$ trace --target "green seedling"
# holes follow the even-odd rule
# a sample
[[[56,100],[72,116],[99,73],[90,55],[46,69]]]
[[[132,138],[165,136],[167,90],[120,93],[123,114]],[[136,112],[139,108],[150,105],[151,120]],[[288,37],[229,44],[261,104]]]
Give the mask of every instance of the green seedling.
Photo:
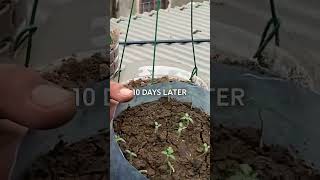
[[[126,141],[118,135],[115,135],[115,139],[117,143],[120,142],[126,143]]]
[[[229,180],[258,180],[257,176],[258,176],[256,172],[254,172],[254,170],[249,166],[251,165],[245,164],[241,164],[238,170],[234,171],[234,175],[233,175],[226,179]]]
[[[129,150],[124,151],[127,152],[129,155],[129,162],[131,162],[132,164],[133,158],[133,157],[137,157],[137,154],[134,153]]]
[[[210,146],[206,143],[205,143],[201,146],[202,150],[202,154],[200,155],[204,155],[207,154],[209,152]]]
[[[184,127],[186,126],[181,122],[180,121],[179,126],[177,131],[179,138],[181,135],[183,130],[184,130],[188,127]]]
[[[158,130],[162,125],[157,122],[154,122],[155,128],[155,132],[154,130],[155,134],[157,134]]]
[[[170,173],[170,175],[175,172],[175,170],[171,162],[170,163],[171,158],[173,160],[175,160],[174,152],[172,147],[170,147],[166,148],[164,151],[160,152],[166,156],[165,164],[166,163],[168,165]]]
[[[184,116],[179,119],[187,126],[191,123],[190,122],[193,124],[194,123],[193,120],[188,113],[184,113],[183,115]]]

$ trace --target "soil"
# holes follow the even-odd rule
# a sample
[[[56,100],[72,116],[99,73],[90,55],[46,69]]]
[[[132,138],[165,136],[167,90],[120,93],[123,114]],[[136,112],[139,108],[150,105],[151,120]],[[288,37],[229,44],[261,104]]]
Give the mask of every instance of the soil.
[[[252,128],[229,128],[221,126],[214,126],[212,131],[213,135],[213,143],[214,150],[212,171],[212,180],[224,180],[231,176],[239,167],[240,164],[247,164],[251,166],[258,175],[259,180],[320,180],[320,173],[307,164],[304,160],[299,160],[296,156],[298,152],[291,149],[285,148],[275,145],[264,145],[260,148],[259,143],[260,145],[259,130]]]
[[[108,162],[109,154],[109,149],[107,145],[109,142],[109,133],[100,132],[99,134],[72,144],[67,143],[62,140],[48,153],[38,158],[33,164],[31,168],[30,172],[28,172],[25,179],[28,180],[53,180],[51,179],[60,180],[106,180],[109,176],[108,172],[109,166]]]
[[[204,180],[210,178],[210,153],[201,155],[201,146],[205,143],[210,144],[210,120],[207,114],[196,108],[192,108],[191,103],[185,103],[179,102],[173,99],[161,98],[160,100],[130,108],[125,111],[114,120],[114,125],[115,133],[125,140],[127,143],[119,142],[121,148],[127,159],[129,155],[124,151],[129,150],[137,154],[137,158],[133,158],[132,165],[139,170],[148,170],[145,174],[148,178],[155,180]],[[187,113],[192,117],[194,124],[190,123],[187,129],[183,131],[179,138],[177,131],[178,124],[183,113]],[[165,162],[166,156],[160,152],[172,146],[176,160],[171,160],[172,165],[174,166],[175,172],[170,175],[168,167]],[[162,125],[155,134],[154,121]]]
[[[101,54],[97,53],[88,58],[85,58],[80,60],[76,57],[73,57],[62,60],[62,65],[56,68],[49,72],[42,73],[42,77],[47,80],[56,84],[66,89],[79,88],[83,88],[91,84],[105,80],[109,78],[110,71],[109,70],[109,62],[108,58],[102,56]]]

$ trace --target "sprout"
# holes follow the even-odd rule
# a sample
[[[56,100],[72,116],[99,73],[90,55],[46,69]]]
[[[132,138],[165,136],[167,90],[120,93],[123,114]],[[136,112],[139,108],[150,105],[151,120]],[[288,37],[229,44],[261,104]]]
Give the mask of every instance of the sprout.
[[[126,141],[118,135],[115,135],[115,139],[118,144],[119,140],[121,142],[126,143]]]
[[[170,159],[175,160],[175,156],[173,154],[174,152],[172,147],[170,147],[166,148],[164,151],[160,152],[166,156],[166,158],[165,162],[168,166],[170,171],[170,175],[175,172],[175,170],[171,162],[170,163]]]
[[[210,146],[206,143],[205,142],[202,146],[202,150],[203,154],[205,154],[209,152],[209,150]]]
[[[257,176],[259,175],[254,171],[250,165],[246,164],[241,164],[240,166],[239,164],[239,169],[235,170],[233,173],[233,175],[226,179],[229,180],[258,180]]]
[[[163,126],[157,122],[154,122],[155,128],[155,134],[157,134],[159,127]]]
[[[182,131],[186,129],[188,127],[184,127],[186,126],[181,122],[180,121],[179,126],[177,131],[179,138],[181,135]]]
[[[134,153],[129,150],[124,151],[127,152],[129,155],[129,161],[132,162],[133,158],[133,157],[137,157],[137,154]]]
[[[191,123],[190,122],[193,124],[194,123],[192,118],[190,117],[188,113],[184,113],[183,115],[184,116],[180,118],[183,123],[187,126]]]

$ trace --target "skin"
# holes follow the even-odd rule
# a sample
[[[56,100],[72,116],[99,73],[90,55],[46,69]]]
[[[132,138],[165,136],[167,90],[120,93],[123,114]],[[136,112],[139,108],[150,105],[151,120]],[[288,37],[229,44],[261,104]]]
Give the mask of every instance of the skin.
[[[40,74],[20,66],[3,64],[5,65],[0,65],[0,179],[4,180],[9,178],[10,170],[15,159],[17,149],[23,138],[29,129],[49,129],[59,127],[72,119],[76,111],[75,98],[75,94],[71,92],[62,89],[41,78]],[[133,92],[116,83],[112,82],[110,84],[110,96],[111,98],[110,113],[111,118],[118,102],[127,102],[133,98]]]

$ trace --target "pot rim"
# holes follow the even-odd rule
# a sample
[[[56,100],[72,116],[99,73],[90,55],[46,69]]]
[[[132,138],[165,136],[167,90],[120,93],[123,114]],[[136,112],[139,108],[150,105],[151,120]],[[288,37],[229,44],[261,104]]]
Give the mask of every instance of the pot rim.
[[[208,90],[210,89],[207,83],[200,78],[201,77],[195,76],[193,78],[191,83],[190,79],[182,75],[188,73],[187,71],[179,68],[167,66],[155,66],[155,70],[158,69],[160,70],[163,69],[167,70],[172,69],[179,73],[177,73],[174,75],[168,75],[167,72],[157,73],[155,72],[154,78],[158,78],[167,77],[170,79],[168,80],[175,80],[183,82],[189,82],[190,80],[191,84],[192,84],[196,85],[206,90]],[[124,82],[125,85],[127,85],[131,82],[129,81],[143,80],[147,80],[152,78],[150,74],[148,75],[146,75],[145,71],[153,67],[151,66],[143,66],[139,68],[140,71],[144,71],[141,73],[139,73],[137,77],[130,79]]]
[[[10,51],[10,47],[12,43],[10,41],[6,40],[0,43],[3,43],[3,45],[4,46],[0,47],[0,54],[2,54],[8,51]]]

